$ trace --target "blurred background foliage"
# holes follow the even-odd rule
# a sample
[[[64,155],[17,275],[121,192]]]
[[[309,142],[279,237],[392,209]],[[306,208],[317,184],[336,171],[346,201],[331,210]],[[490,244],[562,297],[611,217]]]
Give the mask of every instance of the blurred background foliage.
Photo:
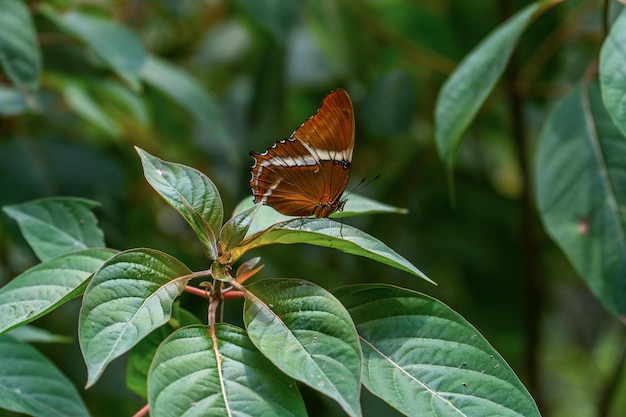
[[[102,203],[97,213],[111,248],[151,247],[173,254],[195,271],[210,266],[190,228],[144,181],[134,144],[163,159],[199,168],[218,185],[228,214],[243,198],[251,198],[248,151],[262,151],[287,136],[318,108],[324,95],[334,88],[345,87],[354,101],[357,128],[351,184],[381,176],[359,192],[386,203],[410,209],[408,215],[379,215],[345,220],[388,244],[440,284],[436,287],[383,265],[322,248],[301,246],[266,247],[256,253],[264,259],[263,277],[300,277],[330,288],[352,283],[383,282],[420,290],[445,302],[477,327],[507,360],[532,393],[545,416],[626,416],[626,375],[623,369],[626,335],[622,326],[604,311],[541,228],[528,197],[534,181],[523,165],[532,159],[536,137],[555,100],[565,94],[595,56],[604,35],[599,1],[570,0],[543,13],[524,35],[505,77],[471,126],[459,151],[455,174],[455,201],[452,205],[445,170],[437,155],[433,137],[433,110],[438,91],[455,66],[488,32],[529,2],[514,0],[445,0],[436,2],[403,0],[151,0],[27,1],[36,30],[43,64],[39,88],[15,88],[8,74],[0,72],[0,206],[55,195],[88,197]],[[79,304],[76,300],[33,324],[73,338],[70,344],[37,344],[80,387],[87,376],[75,339]],[[123,387],[124,363],[118,360],[109,368],[100,382],[82,395],[95,416],[130,415],[144,402]],[[11,220],[0,218],[0,285],[37,262]],[[305,390],[310,415],[343,415],[336,405]],[[518,144],[511,95],[513,85],[522,106],[525,143]],[[366,415],[391,415],[364,393]],[[225,319],[239,325],[241,302],[230,302]],[[183,295],[183,305],[202,315],[205,303]]]

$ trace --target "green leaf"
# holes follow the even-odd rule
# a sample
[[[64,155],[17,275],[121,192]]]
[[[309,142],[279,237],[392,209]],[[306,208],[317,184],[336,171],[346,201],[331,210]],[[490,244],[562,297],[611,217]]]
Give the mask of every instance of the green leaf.
[[[535,169],[537,201],[539,212],[548,233],[561,248],[577,271],[608,310],[623,317],[626,313],[626,211],[626,140],[613,123],[603,104],[597,84],[577,86],[566,98],[560,101],[546,123],[540,136]]]
[[[438,95],[435,112],[435,137],[440,157],[447,165],[450,170],[454,163],[456,152],[460,144],[464,132],[473,119],[501,76],[522,33],[531,21],[538,9],[541,2],[535,2],[523,9],[495,30],[476,47],[458,66],[442,87]]]
[[[350,217],[360,215],[391,213],[404,214],[408,213],[408,209],[393,206],[380,202],[358,194],[350,193],[347,197],[347,201],[342,211],[334,213],[329,217],[334,218],[339,218]]]
[[[294,381],[282,373],[254,347],[242,329],[228,324],[217,324],[213,331],[207,326],[191,326],[178,330],[162,343],[157,352],[150,371],[148,384],[150,411],[152,415],[191,416],[266,416],[307,416],[304,404]]]
[[[94,92],[99,103],[101,103],[107,112],[118,122],[125,121],[134,125],[141,125],[146,126],[150,124],[150,118],[147,107],[148,105],[143,95],[130,89],[126,85],[114,80],[95,79],[97,80],[90,80],[89,86],[95,90]]]
[[[183,290],[191,271],[178,260],[160,251],[149,249],[135,249],[122,252],[111,258],[97,271],[85,292],[79,320],[79,333],[81,349],[88,369],[88,387],[94,384],[109,363],[130,349],[151,332],[169,320],[173,303]]]
[[[218,190],[211,180],[198,170],[180,164],[167,162],[155,157],[136,147],[137,152],[141,158],[145,177],[150,184],[164,199],[169,204],[177,210],[190,225],[199,238],[208,257],[213,260],[217,259],[218,255],[216,238],[220,230],[223,217],[222,201]]]
[[[158,348],[161,343],[178,328],[193,324],[201,324],[201,321],[191,313],[179,307],[177,301],[173,307],[172,316],[167,326],[162,326],[152,332],[133,347],[128,356],[126,375],[126,386],[132,391],[143,398],[147,400],[147,382],[150,366]]]
[[[77,114],[112,136],[117,138],[120,134],[120,130],[115,120],[108,115],[94,97],[90,93],[85,83],[70,79],[63,80],[62,89],[63,96],[68,106]]]
[[[257,212],[261,205],[255,205],[247,209],[234,216],[225,223],[220,233],[220,242],[222,245],[222,250],[227,251],[233,248],[237,245],[244,239]]]
[[[343,210],[332,214],[330,218],[340,218],[371,214],[392,213],[404,214],[409,213],[407,209],[395,207],[360,195],[351,193],[348,198]],[[261,206],[254,218],[247,232],[248,236],[265,229],[275,224],[294,219],[294,216],[287,216],[282,214],[268,206],[257,204]],[[235,208],[234,213],[239,213],[255,205],[252,198],[245,198]]]
[[[37,40],[37,34],[27,5],[21,0],[0,0],[0,38],[0,61],[7,76],[16,86],[32,91],[38,88],[42,64],[41,53]]]
[[[604,41],[602,47],[600,57],[600,76],[603,98],[609,113],[617,126],[621,130],[622,134],[626,135],[626,27],[626,8],[624,8],[619,16],[613,24],[609,34]]]
[[[81,78],[69,77],[58,74],[47,74],[47,83],[53,86],[61,92],[65,101],[72,111],[84,119],[102,130],[114,138],[120,138],[127,130],[135,133],[137,128],[145,127],[150,123],[145,103],[140,95],[116,79]]]
[[[244,319],[248,335],[257,348],[281,370],[291,377],[308,385],[339,403],[346,413],[351,416],[361,416],[360,397],[362,359],[358,336],[349,314],[338,300],[322,288],[305,281],[297,280],[265,280],[254,283],[245,289]]]
[[[144,81],[170,98],[193,116],[204,136],[220,145],[223,151],[231,162],[238,162],[240,158],[235,149],[224,124],[224,118],[217,102],[209,92],[193,78],[182,69],[152,55],[146,61],[141,72],[141,76]]]
[[[5,334],[10,335],[14,339],[21,342],[30,343],[71,343],[72,339],[71,337],[59,334],[55,334],[48,331],[47,330],[30,325],[22,325],[22,326],[15,328]]]
[[[140,40],[130,29],[111,20],[90,15],[73,10],[62,15],[57,14],[53,9],[47,6],[43,6],[38,9],[64,31],[75,38],[85,43],[113,71],[131,87],[135,90],[140,90],[140,74],[146,60],[147,54]]]
[[[76,417],[89,416],[89,413],[76,389],[72,384],[58,369],[52,362],[28,344],[17,341],[8,335],[0,335],[0,393],[0,408],[39,417]]]
[[[105,247],[103,232],[98,228],[96,218],[91,210],[99,204],[90,200],[78,198],[59,197],[35,200],[21,204],[3,207],[4,212],[16,221],[24,237],[40,260],[44,261],[60,255],[92,247]]]
[[[533,399],[505,361],[470,323],[439,301],[419,293],[387,285],[359,285],[339,289],[333,292],[350,312],[358,331],[364,356],[363,383],[367,389],[404,414],[412,416],[478,416],[525,417],[540,416]]]
[[[0,289],[0,333],[30,322],[48,313],[67,301],[81,294],[89,277],[108,259],[116,253],[112,249],[87,249],[82,251],[62,255],[46,261],[31,268],[12,280],[6,285]]]
[[[433,283],[426,275],[404,258],[380,241],[373,237],[351,226],[333,221],[329,219],[318,219],[298,218],[276,224],[269,229],[254,234],[242,242],[241,246],[232,251],[233,260],[237,259],[249,250],[272,244],[288,244],[303,243],[337,249],[346,253],[362,256],[410,273]]]

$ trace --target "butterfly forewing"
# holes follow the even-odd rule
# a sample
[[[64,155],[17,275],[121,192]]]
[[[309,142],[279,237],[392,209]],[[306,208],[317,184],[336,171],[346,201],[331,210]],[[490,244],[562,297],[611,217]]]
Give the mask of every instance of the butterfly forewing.
[[[299,139],[307,148],[311,147],[311,153],[317,153],[320,159],[325,160],[344,161],[351,162],[354,145],[354,119],[352,105],[349,97],[345,91],[339,89],[332,92],[327,95],[317,113],[306,121],[290,137]]]
[[[262,154],[250,153],[256,160],[251,170],[252,176],[250,183],[254,196],[255,203],[267,204],[283,214],[294,216],[306,216],[325,217],[342,208],[344,203],[341,199],[349,178],[354,141],[354,119],[352,105],[349,97],[343,89],[333,91],[326,96],[319,110],[293,133],[289,139],[279,141]]]

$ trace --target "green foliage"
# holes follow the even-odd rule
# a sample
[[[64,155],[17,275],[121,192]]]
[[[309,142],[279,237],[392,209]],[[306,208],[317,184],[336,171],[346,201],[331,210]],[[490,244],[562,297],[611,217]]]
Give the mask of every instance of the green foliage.
[[[212,260],[216,260],[218,256],[217,237],[222,222],[223,214],[220,195],[214,184],[204,175],[198,171],[178,164],[167,163],[152,156],[140,149],[137,149],[143,163],[145,176],[152,187],[173,207],[181,214],[200,238],[206,255]]]
[[[48,198],[17,205],[4,207],[4,211],[17,222],[24,236],[33,250],[41,261],[46,261],[54,257],[82,249],[104,247],[104,237],[102,231],[98,228],[96,220],[91,210],[99,204],[92,201],[82,199],[54,198]]]
[[[626,192],[620,190],[624,175],[624,162],[626,158],[626,140],[611,120],[603,104],[597,84],[582,84],[559,102],[552,115],[548,118],[540,139],[540,145],[537,151],[536,176],[541,179],[537,188],[538,207],[550,235],[558,243],[595,294],[614,315],[626,316],[626,283],[623,278],[626,273],[626,221],[623,208],[626,204]]]
[[[10,80],[17,86],[33,91],[38,88],[41,69],[41,53],[37,43],[36,34],[32,18],[24,1],[1,0],[0,7],[3,11],[0,17],[0,62]]]
[[[442,303],[427,296],[395,287],[380,285],[343,287],[334,293],[344,303],[355,323],[361,342],[364,362],[363,381],[364,386],[406,415],[414,415],[416,410],[420,410],[420,415],[524,416],[537,415],[536,407],[528,392],[515,376],[505,361],[467,321]]]
[[[3,387],[3,394],[0,399],[0,408],[35,416],[63,417],[68,416],[90,416],[89,412],[85,406],[77,390],[62,372],[56,367],[44,356],[28,344],[17,341],[10,336],[2,334],[0,338],[0,380]]]
[[[79,321],[80,346],[88,369],[87,388],[95,383],[110,363],[145,340],[130,359],[127,381],[134,391],[145,395],[145,387],[138,379],[147,375],[147,394],[152,415],[180,415],[190,412],[206,415],[230,414],[259,415],[265,413],[280,415],[306,415],[303,402],[293,378],[336,401],[349,416],[362,416],[360,397],[363,360],[368,359],[365,385],[395,408],[403,410],[405,399],[379,390],[377,373],[385,378],[387,363],[372,360],[372,352],[382,352],[375,345],[395,341],[392,347],[406,352],[415,338],[427,337],[406,316],[410,311],[384,305],[367,311],[405,314],[403,321],[391,324],[380,322],[377,330],[365,325],[363,333],[359,332],[361,313],[350,314],[338,299],[319,286],[300,280],[265,280],[242,286],[254,271],[255,259],[235,277],[230,276],[231,266],[247,252],[264,245],[287,243],[305,243],[330,247],[376,260],[429,280],[424,274],[381,242],[353,227],[324,219],[298,219],[278,222],[247,236],[257,208],[250,208],[228,220],[220,234],[228,243],[214,242],[219,254],[210,269],[193,273],[175,257],[153,249],[133,249],[114,254],[102,263],[93,264],[88,273],[95,271],[84,292]],[[188,167],[163,161],[139,150],[147,181],[187,219],[199,219],[189,222],[201,242],[207,230],[217,231],[216,218],[221,222],[222,204],[219,192],[205,175]],[[476,394],[478,398],[515,411],[506,401],[512,401],[525,409],[523,415],[539,415],[534,403],[512,371],[467,323],[471,337],[444,322],[447,329],[444,343],[452,342],[455,349],[473,339],[482,344],[447,355],[447,360],[458,361],[461,357],[477,366],[461,367],[448,377],[457,384],[488,383],[490,389]],[[191,279],[204,276],[214,278],[206,292],[189,290],[209,297],[208,325],[189,325],[170,332],[158,330],[171,320],[173,304]],[[239,293],[245,300],[243,318],[247,330],[219,322],[218,309],[223,300]],[[48,216],[36,216],[57,224],[78,206],[75,200],[57,200],[46,206]],[[35,228],[22,227],[25,238],[35,244],[63,233],[60,227]],[[437,393],[442,375],[434,369],[432,379],[412,382],[413,389]],[[500,392],[511,383],[522,393],[520,398],[491,396],[489,392]],[[61,258],[62,272],[54,270],[58,257],[37,266],[53,264],[44,271],[67,275],[67,259]],[[37,202],[10,209],[12,216],[20,220]],[[426,412],[432,408],[432,400],[415,403],[409,414]],[[2,290],[8,292],[34,274],[38,283],[36,272],[17,278]],[[9,328],[29,322],[33,317],[19,315],[4,327]],[[90,230],[96,229],[94,216],[84,216],[80,224]],[[485,370],[481,377],[472,376],[478,366],[500,368],[496,371]],[[63,255],[75,262],[85,255],[79,251]],[[369,333],[379,334],[383,330],[390,333],[381,340],[371,340]],[[426,363],[418,357],[418,361],[398,365],[402,368]],[[436,334],[442,334],[442,324],[429,327]],[[425,310],[419,314],[441,316],[441,312]],[[233,287],[222,290],[222,281],[233,283]],[[432,352],[445,348],[432,341]],[[29,292],[24,290],[21,299],[28,301]],[[452,405],[462,410],[476,406]],[[54,302],[53,307],[59,306],[66,297]],[[434,408],[447,407],[449,399]],[[372,204],[365,204],[364,211],[371,211]],[[406,290],[395,289],[398,294],[407,294]],[[150,363],[144,355],[155,355]],[[485,363],[486,354],[492,359]]]
[[[439,94],[435,111],[436,139],[437,145],[441,159],[445,161],[449,169],[453,167],[456,152],[466,129],[481,107],[501,76],[521,35],[528,25],[539,7],[540,2],[535,2],[526,7],[515,16],[495,30],[478,45],[458,66],[442,87]]]
[[[255,347],[248,338],[244,330],[228,324],[216,324],[212,329],[206,326],[189,326],[176,331],[161,344],[152,364],[149,376],[149,399],[152,415],[182,415],[190,413],[203,416],[242,415],[306,416],[304,404],[294,381],[277,370]]]
[[[623,10],[612,26],[609,34],[603,44],[600,56],[600,77],[604,102],[608,111],[617,127],[621,130],[622,134],[626,134],[626,101],[624,101],[624,85],[626,82],[626,73],[624,69],[626,62],[626,51],[623,46],[626,42],[626,11]]]
[[[2,316],[0,330],[5,331],[30,322],[48,313],[67,301],[81,295],[88,280],[97,268],[115,252],[109,249],[86,249],[59,256],[36,265],[15,278],[9,283],[0,289],[0,312]]]
[[[589,416],[621,417],[626,411],[625,311],[626,214],[626,77],[626,12],[620,2],[564,1],[413,2],[408,0],[282,1],[278,0],[111,2],[0,0],[0,203],[6,216],[0,219],[0,333],[0,407],[9,415],[148,415],[180,415],[420,415]],[[348,186],[345,209],[327,219],[294,219],[251,203],[247,151],[262,149],[283,138],[312,113],[325,93],[338,86],[348,90],[354,102],[357,138],[352,169],[353,182],[382,175],[363,189]],[[80,348],[87,368],[87,390],[79,394],[75,387],[84,383],[85,365],[76,359]],[[144,180],[164,199],[157,203]]]
[[[254,345],[282,371],[293,378],[316,389],[338,402],[349,416],[361,416],[359,400],[362,361],[358,335],[349,314],[340,302],[324,289],[305,281],[287,280],[267,280],[254,283],[245,289],[244,320],[248,334]]]
[[[140,40],[129,30],[124,26],[105,18],[97,17],[75,11],[59,14],[52,9],[44,6],[40,11],[66,33],[84,43],[115,73],[133,89],[137,91],[140,87],[140,72],[146,59],[146,52]]]
[[[81,349],[89,372],[87,386],[92,385],[99,377],[110,362],[126,352],[151,332],[166,323],[170,318],[173,301],[182,291],[191,271],[177,259],[158,251],[147,249],[135,249],[122,252],[110,258],[97,270],[85,291],[80,315],[79,330]]]

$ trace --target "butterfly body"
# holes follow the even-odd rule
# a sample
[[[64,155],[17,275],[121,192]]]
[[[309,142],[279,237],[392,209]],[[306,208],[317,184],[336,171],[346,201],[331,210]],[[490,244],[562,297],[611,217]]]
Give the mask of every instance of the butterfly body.
[[[254,202],[269,205],[284,215],[306,217],[311,216],[324,218],[343,208],[345,200],[341,198],[348,182],[354,145],[354,118],[352,104],[348,95],[344,90],[339,89],[333,91],[326,96],[319,110],[307,120],[287,139],[279,141],[263,153],[250,152],[255,161],[251,169],[252,176],[250,184],[254,197]]]

